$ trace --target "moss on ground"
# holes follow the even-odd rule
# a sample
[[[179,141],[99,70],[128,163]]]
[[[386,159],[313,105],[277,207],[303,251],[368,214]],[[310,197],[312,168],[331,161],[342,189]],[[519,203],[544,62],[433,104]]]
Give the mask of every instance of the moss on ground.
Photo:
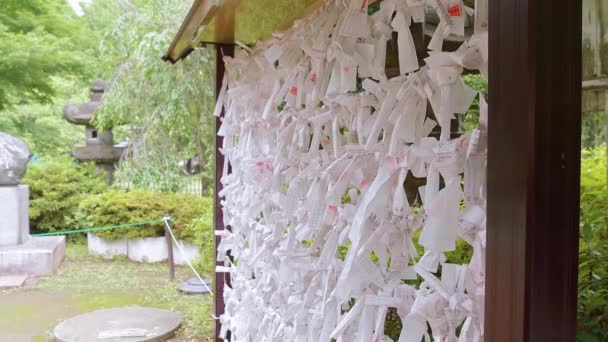
[[[68,244],[66,252],[66,259],[57,274],[51,277],[38,278],[35,284],[18,289],[0,291],[0,341],[5,336],[17,336],[37,341],[44,341],[49,337],[54,326],[64,319],[83,313],[100,309],[134,305],[154,307],[178,311],[183,315],[182,326],[175,338],[171,340],[176,342],[195,341],[211,341],[213,335],[212,296],[191,296],[182,294],[176,290],[177,282],[168,281],[168,270],[166,264],[144,264],[131,262],[123,258],[109,261],[89,255],[86,246],[81,244]],[[187,267],[177,267],[176,278],[181,281],[193,277]]]

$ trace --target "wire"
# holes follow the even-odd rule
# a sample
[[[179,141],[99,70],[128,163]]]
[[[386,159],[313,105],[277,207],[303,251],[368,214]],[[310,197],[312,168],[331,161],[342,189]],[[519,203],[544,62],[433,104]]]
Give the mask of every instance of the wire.
[[[214,295],[213,291],[209,288],[205,281],[204,281],[196,270],[192,265],[188,258],[183,250],[181,245],[176,238],[169,224],[168,223],[171,219],[171,218],[167,216],[162,220],[167,228],[173,240],[182,256],[188,265],[192,270],[198,279],[209,292],[212,296]]]
[[[148,221],[118,225],[94,227],[83,229],[70,230],[57,232],[43,233],[37,234],[33,234],[30,236],[36,236],[40,237],[49,236],[66,235],[87,232],[118,229],[121,228],[139,226],[151,224],[164,222],[164,218],[159,220]]]

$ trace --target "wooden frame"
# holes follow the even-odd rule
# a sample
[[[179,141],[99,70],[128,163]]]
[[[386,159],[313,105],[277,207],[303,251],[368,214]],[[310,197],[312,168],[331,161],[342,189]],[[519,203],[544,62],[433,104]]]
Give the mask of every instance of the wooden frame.
[[[223,218],[223,212],[221,204],[221,199],[218,194],[224,188],[220,180],[224,170],[224,155],[219,151],[223,143],[223,137],[217,134],[220,128],[222,120],[224,116],[224,110],[222,109],[221,115],[216,118],[215,126],[216,130],[215,141],[215,180],[214,203],[214,231],[220,231],[231,228],[225,226]],[[220,317],[224,312],[225,307],[224,296],[224,285],[230,286],[230,277],[225,273],[215,273],[214,290],[214,317]],[[220,93],[225,72],[225,66],[223,60],[224,55],[233,57],[235,48],[233,45],[215,45],[216,53],[216,100]],[[225,266],[223,262],[217,262],[217,247],[221,241],[221,237],[216,235],[214,241],[214,266]],[[215,341],[223,341],[220,338],[221,324],[218,318],[215,321]]]
[[[228,167],[227,173],[230,173],[230,165],[225,163],[225,158],[220,149],[223,145],[223,137],[218,135],[224,115],[224,109],[223,107],[220,116],[216,118],[215,127],[216,131],[215,146],[215,180],[214,203],[214,227],[215,231],[230,230],[230,226],[225,226],[224,221],[224,217],[219,194],[223,187],[221,179],[225,167]],[[234,41],[235,27],[235,13],[239,0],[225,0],[224,5],[217,11],[215,24],[216,28],[215,34],[216,41]],[[221,324],[219,318],[223,314],[225,309],[224,294],[224,285],[231,286],[230,281],[230,276],[226,273],[215,273],[214,290],[214,316],[218,317],[215,321],[215,341],[220,341]],[[235,48],[234,44],[215,44],[216,56],[216,78],[215,82],[216,90],[216,100],[220,93],[225,73],[225,68],[224,57],[234,57],[235,53]],[[221,241],[221,237],[216,235],[214,241],[214,258],[215,266],[226,266],[221,262],[217,262],[217,247]],[[227,340],[230,341],[230,331],[227,335]]]
[[[580,1],[556,0],[549,2],[538,0],[496,0],[490,2],[490,63],[489,85],[490,91],[488,183],[487,265],[485,327],[486,341],[575,341],[579,229],[581,90],[582,5]]]
[[[176,35],[173,40],[167,52],[163,57],[163,60],[175,63],[182,59],[187,57],[194,49],[191,43],[199,34],[199,29],[209,23],[217,11],[214,1],[204,0],[195,0],[190,10]]]
[[[490,5],[490,92],[488,182],[487,278],[486,285],[485,341],[496,342],[531,341],[574,341],[576,333],[576,315],[579,221],[580,166],[582,5],[581,1],[555,0],[550,2],[538,0],[491,0]],[[201,23],[208,22],[216,13],[207,0],[197,0],[165,58],[173,62],[186,57],[193,48],[192,43]],[[233,45],[217,45],[217,64],[216,85],[219,90],[224,74],[223,56],[235,54]],[[223,285],[228,279],[216,276],[215,316],[223,312]],[[217,149],[222,144],[222,137],[216,137],[216,175],[222,175],[224,159]],[[215,216],[216,231],[224,228],[220,199],[216,197]],[[222,35],[213,43],[230,41],[230,36]],[[232,43],[234,38],[234,21],[228,16],[232,33]],[[221,327],[216,320],[216,342]],[[216,194],[222,184],[216,176]],[[320,0],[312,8],[321,4]]]

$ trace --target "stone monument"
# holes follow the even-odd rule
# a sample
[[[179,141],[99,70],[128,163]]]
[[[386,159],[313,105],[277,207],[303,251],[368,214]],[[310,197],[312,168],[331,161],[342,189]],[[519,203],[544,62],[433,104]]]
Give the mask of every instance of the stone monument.
[[[120,159],[123,152],[123,148],[114,146],[113,141],[113,134],[111,129],[100,131],[90,124],[95,112],[99,107],[101,99],[106,88],[106,83],[101,80],[96,80],[92,83],[91,90],[91,102],[83,104],[73,104],[64,106],[64,119],[69,122],[76,125],[84,125],[86,134],[86,145],[82,147],[77,147],[74,152],[75,158],[80,161],[91,161],[95,162],[96,168],[106,172],[108,183],[112,183],[115,165]]]
[[[32,275],[48,275],[54,273],[64,257],[65,245],[65,237],[61,236],[47,237],[31,237],[29,233],[29,186],[19,184],[25,174],[30,157],[30,153],[25,143],[18,139],[7,134],[0,132],[0,287],[4,286],[1,277],[9,275],[21,275],[20,279]]]

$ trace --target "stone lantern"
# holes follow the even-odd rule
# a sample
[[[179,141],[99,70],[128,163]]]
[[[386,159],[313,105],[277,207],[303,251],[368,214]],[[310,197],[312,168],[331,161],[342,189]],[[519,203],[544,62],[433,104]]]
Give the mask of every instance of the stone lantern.
[[[64,119],[72,124],[85,126],[86,136],[86,144],[82,147],[76,147],[74,154],[76,159],[83,162],[90,161],[95,162],[96,169],[105,171],[107,176],[108,184],[112,183],[115,165],[120,159],[123,152],[123,148],[114,146],[113,141],[113,134],[111,128],[101,131],[91,125],[91,121],[95,112],[100,105],[101,99],[106,88],[106,83],[102,80],[96,80],[92,83],[91,90],[91,99],[90,103],[65,105],[64,110]]]

